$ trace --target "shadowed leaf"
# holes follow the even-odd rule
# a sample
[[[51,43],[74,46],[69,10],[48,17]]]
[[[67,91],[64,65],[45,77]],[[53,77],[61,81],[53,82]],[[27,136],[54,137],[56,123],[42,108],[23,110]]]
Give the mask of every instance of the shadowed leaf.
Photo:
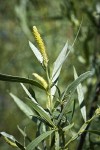
[[[44,87],[37,82],[31,79],[26,78],[17,76],[8,75],[4,74],[0,74],[0,80],[2,81],[15,82],[25,83],[33,85],[42,89],[44,89]]]

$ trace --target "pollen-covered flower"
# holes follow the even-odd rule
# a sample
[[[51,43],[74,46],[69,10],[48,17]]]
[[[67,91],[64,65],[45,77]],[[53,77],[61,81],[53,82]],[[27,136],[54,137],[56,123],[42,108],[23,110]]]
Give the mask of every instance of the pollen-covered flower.
[[[45,89],[47,89],[48,85],[45,79],[36,73],[31,74],[36,78]]]
[[[100,107],[98,108],[97,108],[95,112],[97,114],[95,115],[100,115]]]
[[[43,60],[45,60],[43,62],[46,68],[48,64],[48,58],[45,47],[44,43],[36,27],[37,26],[33,26],[33,33],[36,41],[39,47],[39,50],[42,56],[43,56]]]

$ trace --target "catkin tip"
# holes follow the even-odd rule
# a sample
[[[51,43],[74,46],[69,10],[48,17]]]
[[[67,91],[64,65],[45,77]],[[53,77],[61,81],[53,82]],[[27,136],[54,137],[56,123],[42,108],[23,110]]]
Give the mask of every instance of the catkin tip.
[[[45,89],[47,89],[48,85],[45,79],[36,73],[31,74],[36,78]]]

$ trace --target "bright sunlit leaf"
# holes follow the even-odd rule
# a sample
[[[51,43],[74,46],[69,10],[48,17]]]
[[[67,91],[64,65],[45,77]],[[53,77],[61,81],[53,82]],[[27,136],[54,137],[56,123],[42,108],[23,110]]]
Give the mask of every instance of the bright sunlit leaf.
[[[77,87],[78,99],[80,108],[82,115],[83,118],[86,123],[86,108],[84,104],[84,96],[81,82]],[[75,81],[78,77],[75,67],[73,68],[74,70],[74,75]]]

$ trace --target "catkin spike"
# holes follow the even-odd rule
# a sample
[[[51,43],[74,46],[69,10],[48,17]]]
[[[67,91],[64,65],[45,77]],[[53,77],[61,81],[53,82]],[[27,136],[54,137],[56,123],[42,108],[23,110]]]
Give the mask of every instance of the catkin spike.
[[[97,114],[95,115],[100,115],[100,107],[98,108],[97,108],[95,112]]]
[[[10,145],[14,147],[17,147],[16,143],[15,143],[11,141],[6,137],[4,137],[5,141]]]
[[[33,26],[33,33],[36,41],[39,47],[39,50],[42,56],[43,56],[43,60],[45,60],[43,62],[46,68],[48,64],[48,58],[45,47],[44,43],[36,27],[37,26]]]
[[[31,74],[34,75],[34,76],[41,84],[46,90],[48,86],[48,85],[45,79],[36,73]]]

